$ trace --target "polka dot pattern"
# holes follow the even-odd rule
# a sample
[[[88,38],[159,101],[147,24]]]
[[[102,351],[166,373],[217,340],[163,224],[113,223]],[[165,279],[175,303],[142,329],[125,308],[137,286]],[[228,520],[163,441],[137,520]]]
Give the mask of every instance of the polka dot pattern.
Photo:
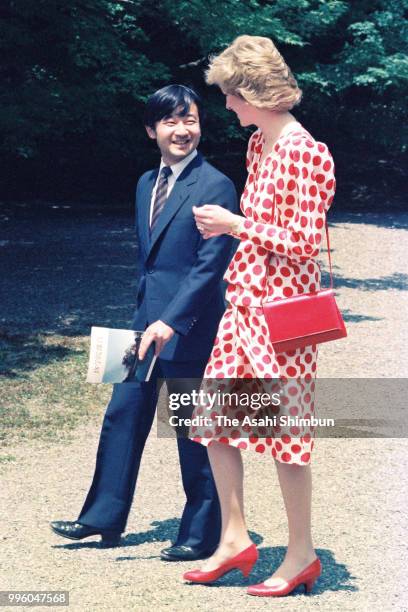
[[[335,190],[334,164],[326,145],[316,141],[297,123],[291,132],[286,133],[277,141],[272,152],[260,163],[263,151],[264,140],[261,131],[257,130],[250,138],[247,156],[248,179],[241,200],[241,209],[245,216],[241,231],[237,236],[241,242],[223,278],[228,282],[227,300],[237,306],[260,306],[264,298],[272,299],[290,297],[297,294],[317,291],[320,281],[320,268],[315,260],[323,240],[326,213],[332,202]]]
[[[320,286],[320,269],[314,258],[318,255],[323,236],[326,213],[332,202],[335,190],[334,164],[326,145],[315,141],[301,125],[295,124],[280,137],[273,149],[261,162],[265,140],[259,129],[250,138],[247,155],[248,178],[241,199],[241,209],[245,217],[239,234],[240,244],[224,276],[228,284],[226,295],[229,305],[220,323],[213,350],[206,368],[203,388],[221,388],[231,379],[249,379],[255,388],[258,383],[275,385],[277,378],[284,386],[280,408],[286,415],[307,419],[314,413],[314,383],[317,361],[317,347],[311,346],[286,353],[276,354],[270,342],[261,305],[265,299],[281,299],[318,290]],[[221,426],[215,418],[217,414],[225,414],[233,408],[223,407],[212,411],[212,423],[202,431],[196,427],[190,434],[194,440],[208,446],[215,440],[243,449],[269,455],[281,462],[303,465],[310,463],[314,434],[313,427],[278,424],[265,433],[260,427],[254,431],[249,424],[233,428]],[[199,407],[196,414],[202,414],[206,407]]]
[[[297,429],[294,425],[282,426],[280,416],[306,418],[314,413],[314,382],[316,371],[317,347],[312,346],[288,353],[276,354],[269,340],[266,324],[261,308],[246,308],[229,305],[220,323],[215,344],[205,371],[202,389],[206,392],[233,391],[229,386],[238,379],[243,379],[251,392],[262,393],[276,392],[277,381],[284,383],[280,407],[264,412],[256,418],[278,414],[276,426],[268,426],[263,432],[261,427],[252,428],[248,425],[229,427],[224,424],[220,425],[217,415],[222,414],[242,419],[244,414],[234,414],[231,407],[224,407],[207,411],[205,406],[198,407],[192,416],[205,415],[213,422],[202,427],[193,427],[191,434],[192,439],[207,446],[215,440],[243,449],[269,455],[279,461],[304,465],[309,463],[313,446],[313,429],[306,426]]]

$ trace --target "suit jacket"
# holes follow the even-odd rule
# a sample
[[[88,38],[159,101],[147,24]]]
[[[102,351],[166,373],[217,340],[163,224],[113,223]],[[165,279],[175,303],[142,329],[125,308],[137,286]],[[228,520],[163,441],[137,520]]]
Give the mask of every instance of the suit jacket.
[[[201,206],[207,203],[216,203],[234,212],[238,211],[236,192],[232,181],[213,167],[199,153],[184,170],[177,180],[150,236],[149,221],[152,191],[158,174],[158,169],[147,172],[139,179],[136,192],[136,227],[138,240],[141,275],[137,292],[137,307],[131,329],[143,330],[151,323],[159,319],[174,329],[176,333],[163,349],[160,355],[161,359],[183,361],[198,360],[209,356],[221,317],[225,309],[221,280],[232,255],[233,239],[227,235],[204,240],[197,229],[192,211],[192,205]]]

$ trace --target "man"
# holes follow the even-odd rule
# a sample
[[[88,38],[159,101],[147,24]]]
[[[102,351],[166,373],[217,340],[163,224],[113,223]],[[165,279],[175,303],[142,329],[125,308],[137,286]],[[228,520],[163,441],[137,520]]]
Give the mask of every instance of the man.
[[[160,168],[145,173],[138,182],[136,194],[136,215],[141,275],[137,295],[137,309],[132,326],[136,330],[146,329],[140,350],[141,357],[152,341],[159,356],[149,383],[129,383],[115,385],[102,427],[93,482],[77,521],[56,521],[50,524],[54,532],[64,537],[78,540],[94,535],[101,535],[105,546],[117,545],[124,530],[132,501],[143,449],[153,421],[157,400],[157,382],[158,378],[171,379],[201,378],[211,350],[219,322],[225,308],[220,282],[231,256],[232,238],[224,236],[205,241],[195,225],[192,207],[215,202],[234,212],[237,208],[236,193],[231,181],[205,161],[196,150],[200,140],[201,101],[194,91],[182,85],[170,85],[154,93],[148,100],[145,113],[145,126],[149,137],[156,140],[162,156]],[[180,436],[177,440],[182,479],[186,501],[176,542],[160,554],[164,560],[192,560],[209,556],[217,546],[220,532],[220,514],[219,503],[205,447]]]

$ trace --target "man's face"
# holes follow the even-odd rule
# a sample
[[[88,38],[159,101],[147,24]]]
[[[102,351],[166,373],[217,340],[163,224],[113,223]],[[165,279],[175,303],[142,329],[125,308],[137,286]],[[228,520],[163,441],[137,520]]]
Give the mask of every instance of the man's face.
[[[199,116],[197,106],[193,103],[190,107],[186,115],[180,116],[181,107],[177,108],[171,116],[164,118],[157,122],[154,129],[150,127],[146,126],[146,130],[150,138],[155,139],[161,152],[163,161],[167,165],[172,165],[182,160],[194,150],[196,149],[199,143],[201,134]]]

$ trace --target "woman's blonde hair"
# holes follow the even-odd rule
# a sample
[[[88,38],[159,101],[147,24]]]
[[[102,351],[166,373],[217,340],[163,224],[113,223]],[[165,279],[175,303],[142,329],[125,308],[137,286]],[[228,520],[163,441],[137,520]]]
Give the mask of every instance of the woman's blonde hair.
[[[209,67],[205,75],[207,84],[216,84],[226,93],[239,95],[249,103],[259,108],[280,111],[288,111],[300,102],[302,93],[290,69],[273,43],[269,38],[256,36],[243,35],[236,38],[230,46],[217,56],[211,57]]]

